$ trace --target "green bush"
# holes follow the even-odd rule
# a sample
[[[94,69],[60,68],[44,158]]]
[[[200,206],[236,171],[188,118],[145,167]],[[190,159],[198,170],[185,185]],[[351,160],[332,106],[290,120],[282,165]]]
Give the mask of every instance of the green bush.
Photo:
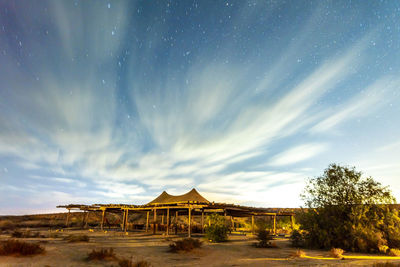
[[[256,247],[263,248],[268,248],[272,247],[272,243],[270,242],[272,239],[272,238],[269,231],[264,229],[259,229],[257,232],[257,237],[258,243],[256,243]]]
[[[305,239],[303,234],[299,231],[297,230],[293,230],[291,235],[290,238],[291,243],[293,247],[304,247],[305,243],[304,239]]]
[[[332,164],[325,170],[323,175],[309,180],[302,197],[308,208],[300,214],[299,221],[304,232],[305,246],[328,249],[334,247],[339,247],[348,251],[369,252],[379,252],[382,246],[400,247],[400,218],[397,211],[390,204],[395,203],[395,199],[388,188],[375,181],[371,177],[363,178],[361,173],[352,168]],[[299,240],[299,235],[295,233],[294,238]]]
[[[227,241],[228,237],[228,233],[229,229],[226,225],[225,219],[223,216],[216,214],[211,214],[206,218],[210,221],[210,225],[205,228],[205,236],[209,241],[214,242],[222,242]]]

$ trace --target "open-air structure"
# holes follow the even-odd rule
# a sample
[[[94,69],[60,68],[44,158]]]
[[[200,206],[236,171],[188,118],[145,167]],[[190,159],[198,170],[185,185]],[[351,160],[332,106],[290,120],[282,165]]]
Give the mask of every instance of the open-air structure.
[[[293,227],[293,219],[294,213],[289,211],[283,211],[279,209],[259,208],[223,203],[210,202],[198,193],[195,188],[183,195],[171,195],[164,191],[156,198],[152,201],[144,205],[110,204],[101,204],[85,205],[73,204],[58,206],[56,208],[66,208],[68,211],[66,221],[66,225],[68,226],[70,214],[71,210],[80,210],[85,212],[84,223],[87,228],[88,222],[88,217],[90,212],[101,212],[101,229],[103,230],[106,214],[109,212],[122,214],[122,230],[127,231],[128,227],[128,219],[130,215],[137,213],[146,214],[145,231],[149,232],[151,227],[154,235],[156,234],[161,225],[165,231],[168,236],[172,230],[178,231],[177,223],[179,216],[186,216],[187,220],[187,233],[190,238],[192,231],[192,225],[193,217],[200,217],[201,223],[201,232],[203,233],[206,225],[205,219],[205,215],[212,213],[218,213],[231,220],[232,229],[235,229],[235,217],[247,217],[251,218],[252,226],[252,232],[254,232],[255,226],[255,217],[260,216],[270,216],[273,220],[273,233],[276,234],[276,218],[279,216],[289,216]]]

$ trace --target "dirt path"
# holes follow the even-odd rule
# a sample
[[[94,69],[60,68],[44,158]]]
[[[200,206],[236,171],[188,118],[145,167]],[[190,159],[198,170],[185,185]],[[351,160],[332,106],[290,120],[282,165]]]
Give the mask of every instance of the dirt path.
[[[244,236],[230,236],[230,242],[218,244],[212,244],[204,242],[203,247],[188,253],[168,253],[170,241],[181,237],[171,237],[167,239],[161,235],[154,236],[139,232],[126,235],[120,232],[91,232],[79,230],[71,230],[60,233],[60,238],[42,238],[20,239],[32,242],[40,242],[46,249],[46,254],[29,257],[0,256],[0,266],[108,266],[118,266],[118,261],[102,262],[89,262],[84,260],[88,252],[95,248],[113,248],[119,258],[132,258],[138,260],[146,260],[154,266],[267,266],[352,266],[358,265],[370,266],[378,260],[325,260],[289,258],[297,250],[291,247],[287,239],[275,239],[278,248],[263,249],[252,246],[255,241],[253,238]],[[87,234],[90,238],[90,242],[68,243],[61,238],[69,234]],[[329,253],[325,251],[311,250],[304,250],[308,256],[319,257],[326,257]],[[1,235],[0,240],[7,240],[9,235]],[[400,263],[400,259],[394,262]]]

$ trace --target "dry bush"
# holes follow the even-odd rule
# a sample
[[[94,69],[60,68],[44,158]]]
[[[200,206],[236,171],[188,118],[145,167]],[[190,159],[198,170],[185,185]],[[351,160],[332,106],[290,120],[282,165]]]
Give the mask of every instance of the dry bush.
[[[60,237],[60,234],[59,233],[51,232],[50,232],[47,237],[48,238],[56,238]]]
[[[293,258],[304,258],[302,257],[306,256],[306,254],[303,250],[297,249],[296,252],[295,252],[290,256]]]
[[[71,243],[74,242],[89,242],[89,237],[87,235],[83,234],[78,234],[74,235],[69,235],[65,237],[64,236],[64,241],[65,240]]]
[[[142,260],[138,261],[134,261],[131,259],[122,259],[118,261],[119,267],[150,267],[151,265],[148,261]]]
[[[385,254],[389,251],[389,247],[385,245],[382,245],[378,246],[378,251],[383,254]]]
[[[186,239],[179,240],[174,242],[169,245],[170,249],[171,252],[188,251],[190,251],[196,248],[197,248],[201,247],[202,243],[200,240],[191,238],[184,238]]]
[[[10,240],[5,241],[0,244],[0,255],[20,255],[24,256],[29,255],[34,255],[43,253],[45,250],[43,247],[38,244],[29,243],[21,241],[15,240],[10,239]]]
[[[388,256],[396,256],[396,257],[400,256],[400,249],[390,249],[388,254],[390,255]]]
[[[374,262],[373,267],[400,267],[400,264],[398,263],[387,262],[383,263],[381,262],[377,262],[379,263],[375,263]]]
[[[44,235],[40,235],[40,233],[38,232],[25,231],[14,230],[11,235],[12,237],[17,238],[34,238],[45,237]]]
[[[330,251],[330,255],[335,258],[343,258],[343,256],[344,250],[340,248],[332,248]]]
[[[1,221],[0,222],[0,229],[3,230],[10,230],[15,229],[16,226],[15,223],[10,220],[3,220]]]
[[[117,258],[114,252],[113,248],[108,249],[100,248],[102,249],[98,250],[93,249],[87,256],[87,260],[91,261],[94,260],[108,261],[109,260],[116,260]]]

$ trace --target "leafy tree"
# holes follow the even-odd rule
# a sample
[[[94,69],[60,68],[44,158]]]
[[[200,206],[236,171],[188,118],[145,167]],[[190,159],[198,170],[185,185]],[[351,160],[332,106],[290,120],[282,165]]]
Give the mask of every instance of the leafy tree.
[[[379,251],[380,247],[388,245],[396,247],[400,245],[400,232],[399,227],[400,219],[397,211],[390,204],[395,204],[395,199],[388,187],[383,186],[370,177],[364,178],[361,173],[352,168],[335,164],[331,164],[320,177],[309,179],[304,191],[301,196],[308,208],[300,217],[301,228],[306,231],[305,241],[308,246],[323,248],[339,247],[347,250],[368,252]]]

